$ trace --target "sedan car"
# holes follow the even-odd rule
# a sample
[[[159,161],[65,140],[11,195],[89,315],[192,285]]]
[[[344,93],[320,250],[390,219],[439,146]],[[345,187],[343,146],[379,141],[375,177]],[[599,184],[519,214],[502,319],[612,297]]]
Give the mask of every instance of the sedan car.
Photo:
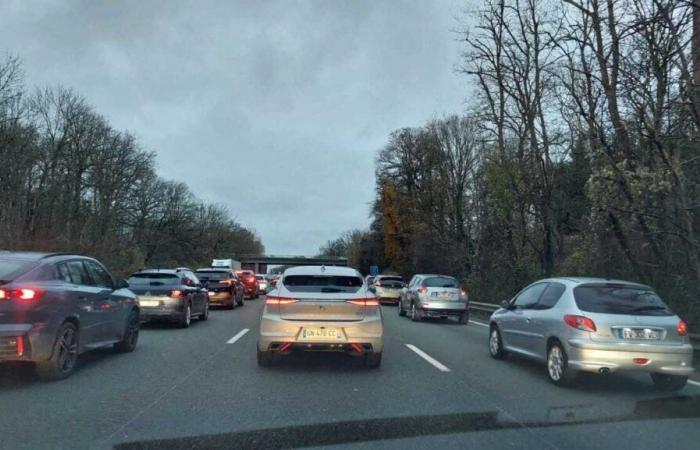
[[[210,306],[215,305],[220,305],[232,310],[237,306],[244,306],[244,294],[245,288],[243,284],[229,268],[201,268],[196,271],[195,274],[206,290],[208,294]]]
[[[245,294],[249,299],[254,299],[259,297],[260,289],[258,280],[256,277],[254,272],[250,270],[241,270],[235,272],[241,282],[243,283],[245,290]]]
[[[95,259],[75,254],[20,252],[0,252],[0,361],[26,361],[35,363],[38,375],[45,380],[56,380],[66,378],[73,372],[79,354],[94,348],[111,345],[119,352],[130,352],[134,350],[138,340],[140,315],[136,297],[124,280],[115,281],[102,264]]]
[[[379,302],[368,289],[359,272],[353,269],[344,267],[327,267],[304,266],[286,269],[276,288],[268,294],[262,314],[257,349],[257,361],[260,366],[268,366],[274,362],[275,357],[295,351],[325,351],[342,352],[363,357],[366,365],[372,368],[379,367],[382,359],[384,326]]]
[[[548,376],[553,383],[560,385],[572,383],[579,370],[604,374],[619,371],[640,371],[649,373],[655,385],[664,390],[678,390],[685,386],[688,375],[694,371],[692,363],[693,349],[689,342],[687,326],[661,299],[651,287],[629,282],[590,278],[554,278],[539,281],[527,287],[510,300],[502,302],[501,307],[490,318],[489,352],[495,358],[502,358],[508,351],[546,363]]]
[[[374,280],[374,282],[370,289],[382,304],[388,303],[393,304],[398,304],[400,296],[405,285],[402,278],[400,276],[390,275],[378,275]]]
[[[208,320],[209,304],[207,292],[192,271],[187,270],[167,269],[145,269],[131,275],[128,280],[131,290],[137,294],[140,307],[142,320],[162,320],[174,322],[182,328],[186,328],[190,326],[192,318],[197,317],[203,321]]]
[[[398,314],[405,317],[408,312],[408,317],[415,321],[419,321],[426,317],[431,318],[442,318],[455,317],[460,324],[467,324],[469,320],[469,311],[468,296],[465,290],[461,288],[457,280],[453,277],[443,275],[417,274],[410,281],[408,287],[403,290],[399,298],[398,307]]]

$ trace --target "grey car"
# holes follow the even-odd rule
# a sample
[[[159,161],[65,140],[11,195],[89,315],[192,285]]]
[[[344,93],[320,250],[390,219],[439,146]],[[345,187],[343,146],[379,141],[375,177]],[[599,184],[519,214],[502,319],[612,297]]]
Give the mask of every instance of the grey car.
[[[35,363],[38,375],[44,380],[54,380],[66,378],[73,372],[79,354],[92,349],[112,344],[118,352],[131,352],[136,348],[139,332],[139,309],[135,297],[124,280],[115,281],[102,264],[95,259],[75,254],[20,252],[0,252],[0,361],[25,361]]]
[[[156,320],[164,320],[173,322],[183,329],[190,326],[192,318],[197,317],[203,321],[208,319],[209,309],[209,302],[207,292],[192,271],[188,269],[145,269],[131,275],[128,280],[130,288],[137,295],[143,321]]]
[[[685,386],[688,377],[693,371],[692,360],[693,350],[688,338],[686,324],[676,316],[650,287],[630,282],[592,278],[554,278],[539,281],[525,288],[510,300],[502,302],[500,309],[492,314],[490,321],[489,349],[492,356],[498,359],[511,352],[546,363],[549,379],[557,385],[570,384],[580,370],[604,374],[625,370],[649,372],[655,385],[664,390],[678,390]]]
[[[406,315],[414,321],[419,321],[425,318],[442,318],[455,317],[462,324],[467,324],[469,320],[469,311],[468,296],[465,290],[461,288],[458,281],[453,277],[444,275],[426,274],[417,274],[412,278],[407,287],[403,289],[398,301],[398,313],[401,317]]]
[[[373,285],[369,288],[375,295],[381,304],[389,303],[394,304],[398,304],[402,291],[405,285],[404,281],[400,276],[392,275],[378,275],[374,280]]]

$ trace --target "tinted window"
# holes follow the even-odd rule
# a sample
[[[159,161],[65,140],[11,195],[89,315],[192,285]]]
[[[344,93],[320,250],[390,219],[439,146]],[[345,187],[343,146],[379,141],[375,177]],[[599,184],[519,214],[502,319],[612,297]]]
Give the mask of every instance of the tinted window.
[[[190,271],[187,271],[183,273],[185,280],[184,279],[186,285],[193,286],[200,284],[200,280],[195,276],[195,274]]]
[[[21,260],[6,258],[0,258],[0,281],[8,282],[14,279],[18,276],[36,266],[36,262],[32,261]]]
[[[399,277],[383,277],[376,280],[376,284],[381,284],[381,286],[395,288],[399,288],[403,287],[403,279]]]
[[[231,278],[230,272],[221,271],[217,272],[211,271],[197,271],[196,274],[199,280],[203,282],[212,280],[213,281],[222,280]]]
[[[129,284],[135,286],[146,286],[179,285],[179,278],[176,274],[170,273],[155,273],[141,272],[132,275],[128,280]]]
[[[92,261],[83,261],[91,277],[93,282],[92,284],[96,286],[101,287],[112,289],[113,287],[113,281],[111,277],[103,267],[96,263]]]
[[[60,263],[56,265],[57,275],[57,279],[61,281],[63,281],[67,283],[72,283],[72,278],[71,280],[70,272],[66,263]]]
[[[423,280],[422,286],[427,287],[450,288],[458,288],[459,285],[456,279],[451,277],[430,277]]]
[[[335,276],[313,275],[292,275],[284,277],[283,285],[290,291],[295,292],[323,292],[327,293],[344,292],[353,293],[358,291],[363,284],[362,278],[352,276]]]
[[[537,309],[548,309],[554,307],[566,289],[566,286],[560,283],[548,283],[547,289],[545,289],[536,306]]]
[[[673,313],[654,291],[648,288],[625,285],[600,284],[602,285],[587,285],[576,287],[573,292],[577,306],[583,311],[597,313],[660,316],[672,315]]]
[[[46,264],[36,269],[29,275],[29,279],[35,281],[47,281],[59,279],[57,275],[56,270],[53,264]]]
[[[86,271],[82,261],[76,260],[66,262],[66,266],[72,283],[79,285],[91,285],[92,283]]]
[[[547,283],[539,283],[528,288],[521,292],[517,297],[514,303],[514,307],[526,308],[534,306],[538,301],[539,297],[547,286]]]

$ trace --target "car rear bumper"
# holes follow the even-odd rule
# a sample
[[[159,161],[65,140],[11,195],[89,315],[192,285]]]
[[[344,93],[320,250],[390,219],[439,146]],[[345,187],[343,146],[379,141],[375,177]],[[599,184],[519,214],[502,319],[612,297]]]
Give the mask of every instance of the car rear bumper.
[[[0,324],[0,361],[43,361],[49,359],[53,350],[53,346],[57,331],[57,328],[47,323],[39,323],[35,324]]]
[[[235,300],[234,296],[231,292],[227,291],[225,292],[221,292],[211,293],[208,297],[210,305],[231,305]]]
[[[621,345],[596,343],[580,339],[569,339],[567,348],[568,364],[573,368],[584,371],[593,372],[626,370],[663,373],[671,375],[679,375],[688,376],[694,372],[692,363],[693,355],[693,349],[690,344],[676,345],[620,344]]]
[[[184,303],[180,302],[175,303],[163,303],[157,306],[148,306],[140,305],[140,313],[141,321],[146,321],[156,319],[163,319],[178,320],[183,318],[185,313]]]
[[[425,317],[435,317],[458,316],[468,312],[468,304],[460,302],[449,303],[445,302],[435,303],[429,303],[421,304],[421,309]]]
[[[380,315],[373,318],[355,322],[340,321],[336,322],[302,321],[280,319],[279,316],[262,315],[258,344],[259,350],[264,351],[274,350],[276,345],[283,343],[291,343],[294,349],[299,349],[307,351],[344,351],[351,348],[350,344],[358,344],[373,352],[381,352],[383,348],[383,325]],[[305,327],[318,327],[320,326],[338,328],[343,330],[343,339],[329,341],[307,341],[300,338],[301,331]]]

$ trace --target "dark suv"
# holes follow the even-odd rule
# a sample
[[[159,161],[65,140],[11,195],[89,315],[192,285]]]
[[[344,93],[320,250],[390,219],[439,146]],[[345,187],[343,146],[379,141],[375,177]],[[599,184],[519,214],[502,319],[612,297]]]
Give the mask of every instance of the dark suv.
[[[201,268],[196,271],[197,276],[207,290],[210,304],[215,305],[222,305],[229,309],[233,309],[236,305],[243,306],[244,302],[245,287],[242,282],[238,279],[231,269],[225,268]]]
[[[130,352],[134,350],[138,339],[140,314],[135,297],[124,280],[116,282],[102,264],[93,258],[72,254],[21,252],[0,252],[0,361],[27,361],[36,363],[37,372],[41,379],[54,380],[65,378],[73,372],[78,355],[88,350],[112,344],[117,351]]]
[[[145,269],[131,275],[128,281],[131,290],[137,294],[143,320],[165,320],[177,323],[180,327],[185,328],[190,326],[192,317],[196,316],[201,320],[208,320],[209,304],[206,291],[194,273],[190,269],[180,268],[178,269]]]

